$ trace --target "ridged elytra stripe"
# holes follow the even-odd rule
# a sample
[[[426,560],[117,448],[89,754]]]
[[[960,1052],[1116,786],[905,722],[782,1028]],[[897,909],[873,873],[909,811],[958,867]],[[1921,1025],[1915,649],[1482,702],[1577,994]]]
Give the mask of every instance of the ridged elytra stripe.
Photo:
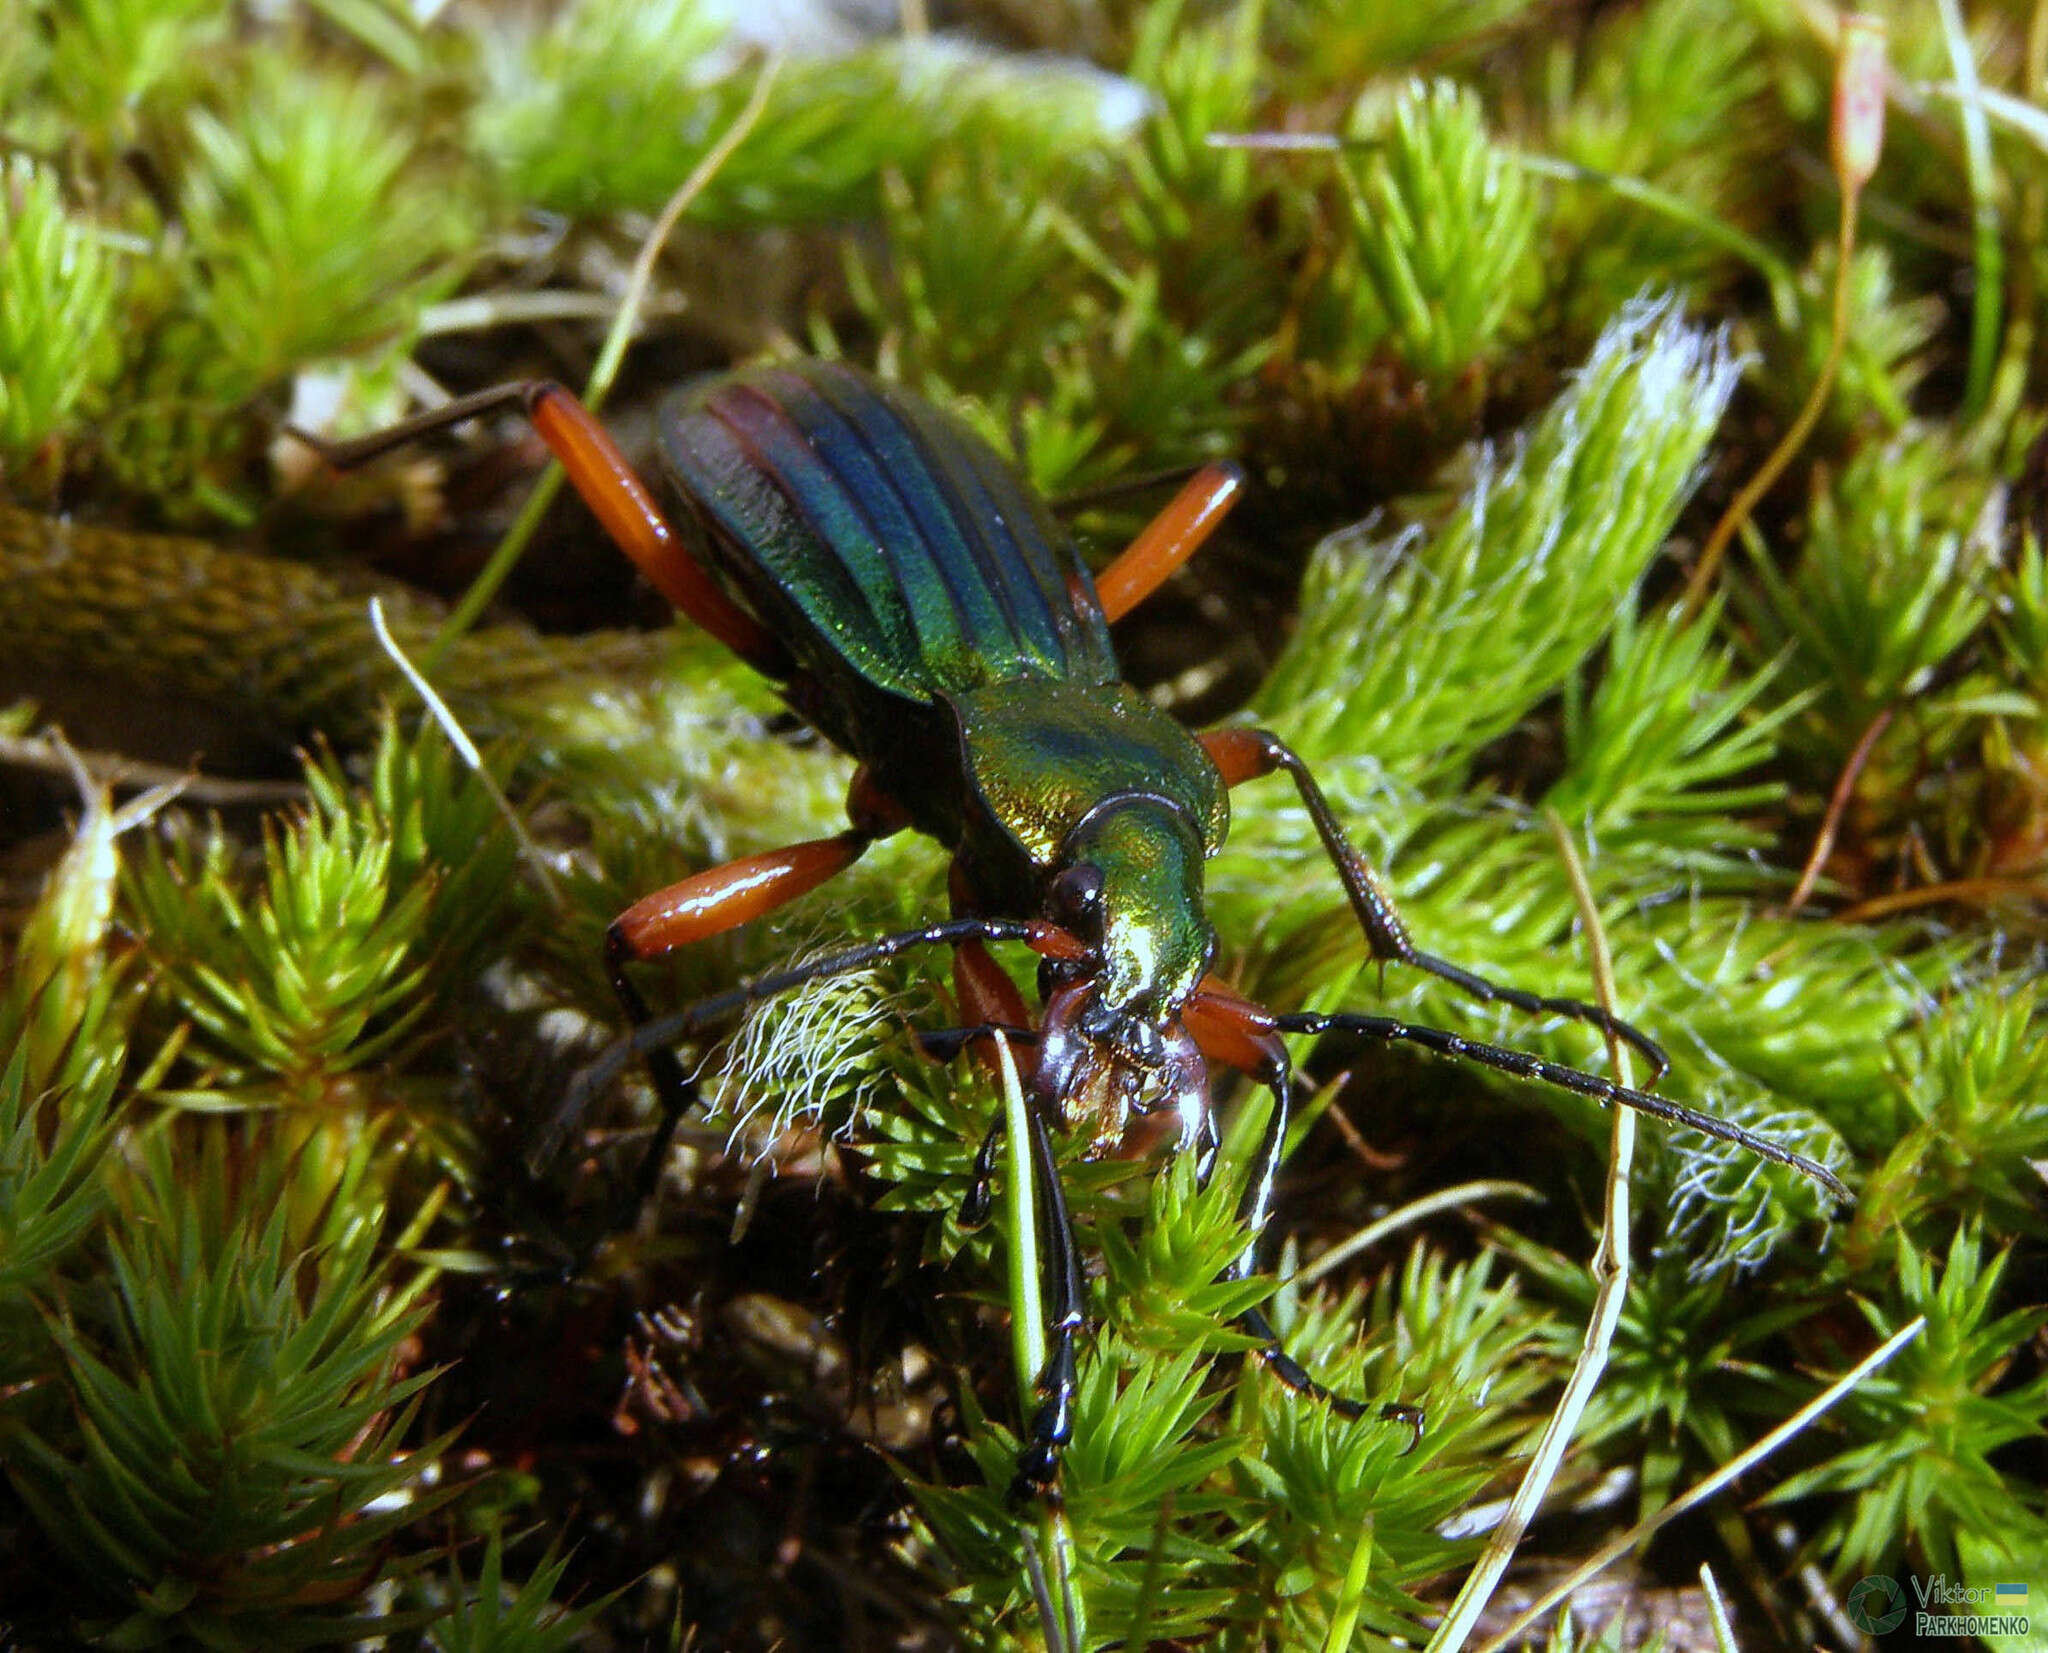
[[[951,420],[913,403],[892,404],[896,414],[908,415],[953,504],[955,519],[965,525],[983,554],[979,566],[988,571],[1019,636],[1037,635],[1049,661],[1060,662],[1062,676],[1086,679],[1086,665],[1098,657],[1082,644],[1067,587],[1067,572],[1081,569],[1067,536],[1040,501],[989,446]],[[1104,682],[1116,677],[1114,655],[1105,646],[1098,654]]]
[[[895,602],[909,619],[915,646],[937,676],[954,685],[975,675],[975,641],[982,636],[1017,635],[1016,617],[1007,614],[991,579],[930,578],[934,570],[944,575],[954,560],[947,555],[950,545],[971,549],[972,528],[949,496],[936,486],[929,453],[916,444],[884,398],[863,395],[849,412],[835,403],[830,380],[803,385],[815,395],[804,411],[806,432],[820,458],[877,525],[879,557],[893,579]],[[985,576],[1000,572],[988,559],[976,559]]]
[[[856,639],[847,633],[856,611],[865,623],[859,643],[883,661],[916,657],[916,636],[901,602],[875,590],[872,573],[884,533],[861,500],[816,452],[804,427],[791,420],[781,401],[753,382],[730,383],[704,412],[739,449],[752,476],[774,490],[779,504],[805,539],[834,553],[824,558],[790,550],[786,534],[740,535],[758,563],[814,622],[825,618],[839,646],[854,658]],[[709,503],[723,505],[726,496],[713,494]],[[900,536],[906,529],[900,521],[893,525]],[[833,589],[814,591],[821,581]]]
[[[1105,622],[1092,610],[1083,567],[1064,531],[992,449],[964,425],[839,364],[807,363],[797,367],[756,369],[686,393],[663,410],[663,450],[677,479],[729,542],[722,565],[758,609],[773,613],[799,656],[831,675],[852,670],[879,688],[925,700],[998,682],[1037,678],[1102,683],[1118,676]]]

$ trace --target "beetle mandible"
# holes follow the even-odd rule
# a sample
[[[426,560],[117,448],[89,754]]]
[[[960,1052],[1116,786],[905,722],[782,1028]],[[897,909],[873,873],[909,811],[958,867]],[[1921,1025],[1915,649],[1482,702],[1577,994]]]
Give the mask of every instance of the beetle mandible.
[[[1214,1157],[1208,1069],[1218,1062],[1266,1085],[1274,1103],[1240,1208],[1248,1237],[1232,1273],[1247,1271],[1270,1210],[1292,1086],[1284,1035],[1336,1031],[1419,1046],[1692,1127],[1798,1169],[1846,1200],[1833,1173],[1784,1147],[1655,1095],[1521,1052],[1376,1015],[1268,1012],[1209,975],[1217,940],[1203,909],[1203,867],[1228,832],[1230,788],[1279,771],[1296,787],[1376,959],[1427,971],[1480,1000],[1587,1022],[1641,1050],[1661,1078],[1665,1056],[1645,1035],[1593,1005],[1499,985],[1414,946],[1373,868],[1350,843],[1309,768],[1272,733],[1238,726],[1193,735],[1122,680],[1108,631],[1196,551],[1241,492],[1242,475],[1227,463],[1205,466],[1103,574],[1092,577],[1052,512],[987,444],[952,415],[841,363],[813,361],[744,370],[684,387],[664,405],[658,422],[662,463],[697,532],[691,545],[678,536],[597,420],[559,385],[531,381],[490,388],[362,439],[312,444],[334,464],[355,465],[426,432],[502,407],[520,405],[609,534],[675,606],[774,682],[791,708],[857,761],[845,832],[713,867],[634,904],[608,930],[610,975],[650,1067],[664,1117],[642,1167],[641,1194],[651,1194],[676,1125],[698,1095],[670,1044],[769,996],[921,946],[950,945],[966,1028],[929,1042],[951,1049],[999,1026],[1039,1047],[1027,1091],[1031,1161],[1045,1188],[1048,1353],[1012,1496],[1051,1495],[1071,1428],[1084,1285],[1048,1132],[1077,1127],[1104,1154],[1144,1115],[1170,1115],[1178,1150]],[[950,848],[953,918],[765,975],[655,1021],[625,968],[765,915],[840,873],[878,839],[911,826]],[[1039,955],[1045,1003],[1037,1024],[987,945],[1016,941]],[[1367,1409],[1316,1385],[1254,1311],[1245,1321],[1282,1381],[1359,1416]],[[986,1209],[994,1134],[979,1152],[968,1214]],[[1421,1427],[1413,1408],[1386,1406],[1379,1415]]]

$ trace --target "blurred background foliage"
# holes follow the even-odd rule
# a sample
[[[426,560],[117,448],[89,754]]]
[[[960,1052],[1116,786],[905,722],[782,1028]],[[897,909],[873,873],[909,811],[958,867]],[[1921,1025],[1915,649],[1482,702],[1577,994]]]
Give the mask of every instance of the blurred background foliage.
[[[615,1024],[599,938],[627,901],[702,864],[834,829],[848,772],[749,673],[664,618],[573,500],[553,509],[479,629],[442,631],[546,458],[511,418],[333,476],[283,426],[351,434],[509,376],[587,381],[655,212],[766,95],[663,249],[606,414],[640,454],[674,381],[764,355],[842,354],[959,410],[1065,508],[1099,562],[1156,509],[1155,473],[1235,454],[1254,488],[1218,543],[1118,630],[1130,673],[1190,722],[1249,713],[1307,755],[1428,949],[1541,993],[1591,994],[1565,873],[1537,814],[1562,816],[1596,885],[1626,1013],[1672,1050],[1667,1091],[1829,1160],[1859,1192],[1852,1211],[1722,1145],[1652,1130],[1638,1161],[1639,1263],[1609,1369],[1523,1565],[1551,1576],[1731,1458],[1915,1315],[1924,1335],[1854,1400],[1539,1628],[1559,1648],[1709,1636],[1697,1567],[1711,1564],[1749,1645],[1835,1643],[1846,1589],[1866,1573],[2048,1582],[2044,1450],[2042,905],[2048,856],[2048,444],[2038,392],[2048,196],[2048,8],[1899,4],[1889,14],[1886,141],[1863,179],[1830,143],[1839,18],[1801,1],[922,0],[749,12],[704,1],[0,0],[0,1636],[19,1646],[910,1647],[1040,1645],[1023,1523],[1003,1508],[1018,1422],[998,1236],[959,1227],[972,1153],[998,1104],[979,1071],[924,1062],[908,1029],[948,1017],[941,962],[915,959],[754,1012],[718,1056],[718,1116],[689,1123],[657,1210],[636,1224],[628,1190],[652,1103],[629,1076],[538,1174],[527,1149]],[[1257,1281],[1225,1286],[1235,1187],[1065,1150],[1096,1311],[1065,1482],[1085,1645],[1388,1647],[1425,1641],[1551,1406],[1584,1324],[1605,1125],[1597,1108],[1432,1060],[1326,1048]],[[1230,975],[1275,1005],[1379,1008],[1596,1066],[1599,1041],[1376,968],[1289,792],[1249,787],[1209,887]],[[664,1006],[811,947],[942,913],[941,855],[894,840],[791,913],[647,972]],[[1428,1410],[1421,1446],[1282,1391],[1226,1316],[1267,1295],[1291,1348],[1336,1390]],[[485,750],[524,838],[422,712],[370,631],[370,596]],[[1370,1223],[1387,1236],[1311,1288],[1280,1280]],[[1735,496],[1798,426],[1774,483],[1699,556]]]

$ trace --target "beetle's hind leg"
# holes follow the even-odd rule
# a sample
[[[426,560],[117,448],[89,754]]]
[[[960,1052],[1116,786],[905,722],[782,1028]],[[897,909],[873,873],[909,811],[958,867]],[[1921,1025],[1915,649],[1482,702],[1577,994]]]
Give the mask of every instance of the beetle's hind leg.
[[[1596,1005],[1576,999],[1541,995],[1490,980],[1415,947],[1373,865],[1349,841],[1308,765],[1274,735],[1262,730],[1235,727],[1211,731],[1198,737],[1230,787],[1283,769],[1294,783],[1331,863],[1335,866],[1375,960],[1408,964],[1455,986],[1482,1003],[1503,1003],[1531,1014],[1564,1016],[1587,1024],[1632,1046],[1652,1065],[1650,1087],[1670,1068],[1664,1049],[1637,1028]]]
[[[1096,594],[1106,618],[1114,622],[1138,606],[1205,543],[1244,490],[1243,471],[1232,462],[1207,464],[1184,484],[1170,503],[1095,580]]]
[[[332,465],[345,469],[360,465],[422,436],[506,407],[520,407],[609,536],[678,610],[766,675],[780,679],[790,676],[791,657],[775,634],[737,604],[686,549],[604,427],[577,398],[556,382],[538,380],[512,382],[484,389],[383,429],[351,440],[332,441],[292,428],[291,433]]]

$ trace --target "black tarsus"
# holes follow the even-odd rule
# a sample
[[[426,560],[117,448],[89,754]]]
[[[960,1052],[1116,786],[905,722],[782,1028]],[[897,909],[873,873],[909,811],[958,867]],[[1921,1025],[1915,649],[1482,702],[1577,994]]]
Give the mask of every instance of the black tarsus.
[[[1291,1109],[1292,1069],[1283,1052],[1276,1052],[1271,1069],[1253,1076],[1271,1091],[1273,1104],[1238,1212],[1249,1233],[1246,1244],[1225,1277],[1242,1280],[1256,1268],[1256,1251],[1272,1212],[1273,1191],[1281,1164]],[[1264,1311],[1254,1306],[1236,1316],[1241,1326],[1261,1343],[1259,1357],[1288,1389],[1329,1404],[1341,1416],[1357,1420],[1375,1416],[1382,1421],[1404,1423],[1412,1432],[1404,1454],[1412,1452],[1421,1439],[1426,1418],[1421,1408],[1393,1401],[1377,1406],[1341,1395],[1318,1382],[1285,1347]]]
[[[663,1116],[636,1173],[632,1210],[643,1210],[656,1191],[674,1134],[684,1113],[694,1106],[700,1094],[695,1080],[687,1073],[672,1046],[663,1045],[642,1053]],[[574,1119],[566,1116],[570,1100],[576,1100],[575,1114],[580,1115],[586,1092],[573,1083],[563,1103],[529,1153],[529,1169],[536,1171],[553,1158]],[[611,983],[628,1020],[635,1028],[649,1023],[653,1016],[642,994],[625,975],[608,937],[607,958]]]
[[[559,384],[549,380],[518,380],[499,384],[450,401],[354,439],[335,440],[310,433],[287,424],[286,432],[340,470],[360,466],[417,438],[514,405],[531,416],[535,407],[551,393],[567,394]]]
[[[961,1204],[958,1220],[962,1229],[977,1229],[985,1224],[992,1208],[992,1185],[996,1153],[1003,1136],[1004,1116],[999,1112],[979,1145],[973,1164],[970,1187]]]
[[[1245,1310],[1237,1318],[1248,1334],[1261,1340],[1260,1359],[1282,1384],[1290,1390],[1329,1405],[1339,1415],[1348,1419],[1376,1418],[1380,1421],[1401,1423],[1411,1430],[1411,1438],[1401,1455],[1414,1451],[1424,1435],[1426,1419],[1423,1409],[1406,1403],[1388,1402],[1375,1406],[1332,1391],[1315,1379],[1283,1346],[1278,1334],[1262,1310],[1256,1307]]]
[[[1351,1013],[1300,1012],[1275,1015],[1271,1021],[1277,1032],[1315,1035],[1343,1033],[1390,1043],[1408,1043],[1519,1077],[1532,1079],[1606,1103],[1618,1104],[1744,1148],[1762,1158],[1787,1166],[1814,1181],[1841,1203],[1852,1203],[1852,1193],[1835,1173],[1810,1158],[1735,1125],[1652,1094],[1521,1051],[1480,1042],[1444,1030],[1410,1024],[1389,1017]]]

